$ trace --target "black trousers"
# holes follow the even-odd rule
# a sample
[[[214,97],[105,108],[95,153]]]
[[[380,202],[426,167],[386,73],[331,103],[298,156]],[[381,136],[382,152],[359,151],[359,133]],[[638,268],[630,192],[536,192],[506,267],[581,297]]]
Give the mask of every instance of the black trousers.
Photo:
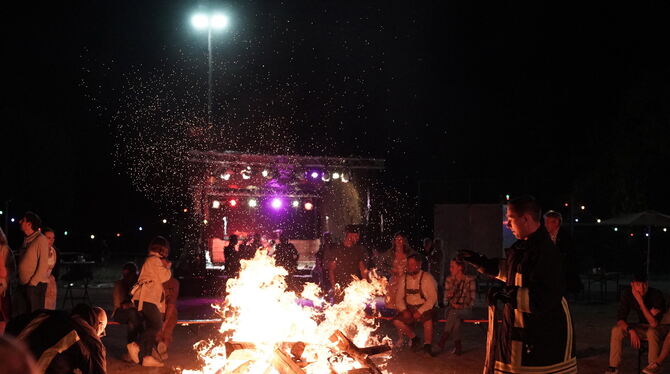
[[[44,308],[47,285],[47,283],[39,283],[34,286],[28,284],[24,285],[20,285],[16,294],[16,314],[30,313],[36,310]]]
[[[143,328],[142,323],[142,318],[139,311],[136,308],[132,307],[131,308],[121,309],[117,309],[114,314],[114,320],[119,323],[127,325],[127,343],[130,343],[136,341],[140,333]]]
[[[139,354],[140,362],[146,356],[150,356],[153,348],[156,344],[156,336],[161,331],[163,319],[161,314],[158,308],[154,303],[144,302],[142,309],[139,313],[143,321],[143,328],[140,333],[139,340],[140,350]],[[136,300],[136,305],[140,304]]]

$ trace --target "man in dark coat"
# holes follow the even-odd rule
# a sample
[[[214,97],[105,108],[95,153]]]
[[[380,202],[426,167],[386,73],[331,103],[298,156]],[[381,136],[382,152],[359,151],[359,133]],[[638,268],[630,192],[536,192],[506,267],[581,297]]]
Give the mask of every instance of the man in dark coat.
[[[572,238],[567,230],[562,228],[562,215],[558,212],[551,210],[544,214],[544,223],[552,241],[556,246],[564,259],[564,267],[566,275],[566,295],[571,294],[575,295],[579,293],[583,290],[583,285],[579,276],[579,268],[577,256]]]
[[[345,237],[341,245],[335,245],[330,247],[324,255],[324,259],[328,272],[328,279],[332,289],[333,294],[333,298],[336,303],[343,300],[343,291],[352,281],[354,276],[360,279],[368,278],[368,270],[366,264],[368,260],[367,249],[359,244],[361,227],[358,225],[347,225],[345,229]]]
[[[14,318],[7,326],[6,332],[16,337],[27,346],[36,359],[39,372],[47,374],[69,374],[77,370],[84,374],[106,374],[106,350],[99,337],[104,335],[107,319],[105,312],[101,308],[91,307],[85,304],[78,304],[72,311],[70,315],[58,310],[40,310]]]
[[[461,251],[460,257],[475,266],[479,271],[502,280],[506,286],[490,291],[489,328],[487,339],[487,360],[484,372],[505,374],[514,373],[577,373],[572,321],[567,302],[563,296],[565,289],[565,277],[562,268],[561,256],[546,230],[540,223],[541,216],[540,207],[533,197],[526,196],[511,200],[507,207],[507,225],[518,240],[507,252],[507,257],[503,259],[490,259],[471,251]],[[495,328],[495,302],[503,302],[502,326]]]
[[[233,234],[234,235],[230,235],[228,245],[224,249],[224,259],[225,263],[224,274],[229,278],[233,278],[237,277],[240,270],[241,251],[243,249],[241,247],[239,251],[236,247],[238,243],[238,236]]]

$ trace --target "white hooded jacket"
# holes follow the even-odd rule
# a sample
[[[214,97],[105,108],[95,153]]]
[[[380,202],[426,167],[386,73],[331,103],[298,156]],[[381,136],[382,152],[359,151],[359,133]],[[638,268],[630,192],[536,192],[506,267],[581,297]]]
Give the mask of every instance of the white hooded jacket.
[[[149,254],[143,265],[137,282],[131,291],[132,295],[132,301],[139,301],[138,310],[142,311],[144,302],[152,303],[156,305],[161,313],[165,313],[165,297],[163,283],[169,280],[171,276],[170,268],[165,266],[161,260],[160,254],[152,251]]]

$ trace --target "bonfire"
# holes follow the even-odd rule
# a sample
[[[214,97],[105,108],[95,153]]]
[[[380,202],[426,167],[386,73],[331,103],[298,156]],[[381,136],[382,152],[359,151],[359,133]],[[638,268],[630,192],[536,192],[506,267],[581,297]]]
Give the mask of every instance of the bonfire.
[[[354,279],[344,291],[343,301],[333,305],[325,300],[323,291],[314,283],[306,283],[300,296],[287,288],[286,277],[288,273],[284,268],[276,266],[274,259],[264,250],[259,250],[252,260],[242,260],[239,277],[228,280],[226,290],[227,294],[223,304],[213,306],[221,316],[223,321],[219,331],[221,335],[219,339],[199,342],[194,346],[204,366],[199,370],[183,370],[184,374],[254,373],[306,374],[335,373],[382,373],[386,355],[374,360],[372,356],[388,351],[391,343],[388,337],[381,338],[374,333],[380,325],[374,317],[378,316],[374,301],[377,296],[384,296],[386,289],[386,280],[372,272],[369,280]]]

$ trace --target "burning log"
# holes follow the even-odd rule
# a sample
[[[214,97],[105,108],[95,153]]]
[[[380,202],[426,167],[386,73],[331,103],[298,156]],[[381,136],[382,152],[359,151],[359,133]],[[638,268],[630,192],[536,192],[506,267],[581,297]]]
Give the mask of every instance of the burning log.
[[[290,350],[291,354],[292,354],[294,359],[297,360],[302,360],[302,355],[304,351],[306,346],[304,342],[298,342],[293,344]]]
[[[348,338],[340,331],[336,330],[330,338],[331,342],[336,343],[336,345],[340,350],[348,355],[369,371],[368,372],[372,374],[382,374],[381,370],[372,361],[364,351],[359,348]]]
[[[273,367],[281,374],[305,374],[301,367],[297,364],[285,353],[279,349],[275,348],[271,361]]]
[[[255,344],[246,342],[224,342],[225,345],[226,357],[230,357],[230,356],[234,351],[239,350],[255,350]]]
[[[384,345],[371,346],[369,347],[359,348],[361,351],[369,356],[373,356],[379,354],[390,351],[391,347],[387,344],[382,344]]]

